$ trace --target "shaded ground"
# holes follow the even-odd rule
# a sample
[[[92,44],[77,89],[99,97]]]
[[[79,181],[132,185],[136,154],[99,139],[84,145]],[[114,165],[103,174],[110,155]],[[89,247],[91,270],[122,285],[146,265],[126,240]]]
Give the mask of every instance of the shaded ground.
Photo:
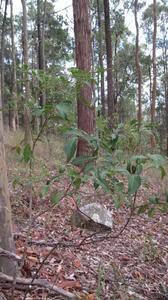
[[[58,246],[43,265],[37,277],[38,278],[46,278],[52,283],[76,294],[81,300],[106,299],[126,299],[157,299],[164,300],[168,299],[168,215],[157,212],[153,219],[149,219],[147,215],[140,216],[134,215],[124,232],[116,239],[106,239],[98,243],[94,242],[80,247],[68,247]],[[35,241],[43,240],[55,243],[61,240],[64,242],[74,242],[77,246],[84,237],[93,233],[86,230],[73,227],[71,223],[71,218],[72,214],[75,209],[75,199],[71,197],[62,200],[60,204],[50,210],[51,203],[48,197],[40,198],[34,193],[33,202],[33,216],[36,216],[31,233],[32,240]],[[18,256],[22,254],[26,232],[28,225],[29,207],[29,191],[18,190],[14,191],[10,182],[10,192],[12,207],[14,224],[14,232],[19,234],[16,239],[16,247]],[[40,264],[44,258],[51,250],[51,246],[45,245],[28,245],[26,261],[21,273],[26,277],[33,277]],[[112,200],[100,192],[100,196],[96,195],[96,200],[105,205],[111,211],[114,221],[114,228],[112,231],[112,235],[116,234],[125,223],[129,215],[129,208],[123,207],[118,211],[114,206]],[[29,292],[26,299],[63,299],[63,298],[41,288],[35,288],[33,291]],[[91,199],[92,187],[88,185],[81,190],[83,204],[93,200]],[[141,203],[143,198],[147,197],[147,193],[153,193],[157,192],[155,185],[148,192],[142,188],[138,194],[138,203]],[[66,189],[68,184],[66,180],[56,184],[59,190]],[[15,295],[15,299],[24,299],[24,293],[16,290]],[[46,210],[48,211],[37,218],[37,212]],[[5,291],[5,295],[10,299],[9,291]]]

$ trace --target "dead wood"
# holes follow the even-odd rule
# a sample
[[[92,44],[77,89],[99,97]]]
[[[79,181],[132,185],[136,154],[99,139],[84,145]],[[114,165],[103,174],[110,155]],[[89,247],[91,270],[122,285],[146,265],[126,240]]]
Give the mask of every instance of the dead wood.
[[[43,279],[35,279],[32,283],[32,278],[28,278],[28,279],[17,277],[16,280],[16,286],[18,290],[22,289],[23,291],[23,286],[25,286],[31,289],[35,286],[41,287],[47,289],[54,291],[55,293],[65,297],[68,299],[77,300],[77,298],[74,294],[64,290],[64,289],[61,288],[56,286],[57,285],[50,284],[47,280]],[[3,282],[5,286],[6,283],[12,287],[13,283],[13,277],[11,276],[9,276],[0,272],[0,283],[2,283]]]

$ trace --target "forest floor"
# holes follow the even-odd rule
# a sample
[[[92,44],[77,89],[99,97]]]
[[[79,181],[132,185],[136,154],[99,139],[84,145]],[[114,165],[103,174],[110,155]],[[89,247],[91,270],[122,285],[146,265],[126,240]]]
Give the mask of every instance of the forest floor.
[[[75,208],[76,199],[74,195],[65,197],[57,206],[53,207],[48,195],[41,198],[38,192],[40,188],[39,183],[34,185],[33,196],[33,224],[31,230],[31,241],[27,247],[25,263],[21,271],[24,278],[32,278],[41,265],[41,267],[36,277],[46,279],[54,285],[77,295],[78,299],[89,300],[115,300],[119,299],[124,300],[148,299],[159,300],[164,300],[168,299],[168,215],[157,211],[154,217],[150,218],[145,214],[139,216],[133,215],[128,225],[119,237],[112,238],[117,234],[127,221],[129,217],[129,208],[123,205],[121,209],[117,210],[114,205],[112,199],[102,193],[96,195],[96,201],[106,206],[112,214],[114,226],[110,234],[99,234],[98,237],[107,236],[98,242],[95,235],[89,239],[85,238],[95,233],[85,229],[77,228],[72,225],[71,218]],[[12,184],[13,178],[13,174],[19,171],[9,164],[8,169],[10,197],[11,201],[13,218],[16,252],[20,257],[24,251],[24,244],[29,223],[29,207],[30,191],[23,188],[14,189]],[[57,296],[53,291],[45,289],[41,287],[34,287],[34,289],[28,291],[26,299],[66,299],[66,297]],[[142,187],[139,191],[137,197],[137,203],[140,204],[148,197],[148,194],[156,194],[160,188],[159,183],[153,182],[148,190]],[[95,194],[93,198],[93,188],[91,184],[81,188],[82,204],[85,204],[95,200]],[[62,181],[54,184],[54,188],[61,191],[66,189],[69,183],[67,179],[63,177]],[[15,290],[15,299],[24,299],[25,291],[21,291]],[[7,290],[3,289],[6,298],[10,299],[12,293]],[[50,173],[55,174],[55,166],[50,164]],[[23,170],[17,176],[23,179],[24,173]],[[82,245],[79,244],[86,239]],[[52,252],[53,244],[55,247]],[[49,257],[42,263],[47,256]]]

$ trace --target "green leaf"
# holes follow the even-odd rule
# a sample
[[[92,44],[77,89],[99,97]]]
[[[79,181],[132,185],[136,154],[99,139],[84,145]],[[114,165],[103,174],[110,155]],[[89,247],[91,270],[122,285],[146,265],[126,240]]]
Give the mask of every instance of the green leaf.
[[[80,177],[76,178],[75,179],[73,182],[73,186],[77,189],[79,189],[82,181]]]
[[[17,146],[16,149],[17,154],[20,155],[21,153],[21,147],[19,146]]]
[[[136,174],[139,175],[142,173],[143,169],[143,168],[142,164],[138,164],[136,168]]]
[[[28,144],[24,147],[23,154],[23,158],[26,163],[28,163],[32,157],[32,152],[31,148],[29,144]]]
[[[153,161],[158,167],[159,165],[159,167],[164,165],[164,159],[162,155],[158,154],[148,154],[149,159]]]
[[[88,173],[94,169],[94,165],[91,161],[91,163],[89,163],[85,166],[83,170],[83,174],[87,174]]]
[[[49,185],[44,185],[46,186],[43,186],[40,192],[40,197],[44,197],[48,192],[49,190]]]
[[[116,195],[118,196],[114,198],[114,202],[117,209],[119,209],[121,206],[122,200],[121,195]]]
[[[62,193],[57,191],[53,191],[50,195],[50,199],[53,204],[58,204],[62,198],[63,196],[63,194]]]
[[[99,186],[99,182],[98,184],[96,180],[94,180],[94,186],[95,190],[97,190]]]
[[[166,192],[166,201],[168,204],[168,187],[167,185]]]
[[[77,148],[77,138],[72,138],[74,139],[70,140],[65,144],[64,149],[66,155],[67,161],[67,163],[71,160],[75,153]]]
[[[89,156],[82,156],[75,158],[72,162],[74,165],[78,165],[86,163],[90,161],[92,161],[96,158],[95,157]]]
[[[162,180],[166,175],[166,172],[164,167],[162,166],[158,167],[160,168]]]
[[[167,213],[168,211],[168,203],[167,203],[160,205],[160,208],[159,208],[162,213]]]
[[[65,171],[66,170],[65,165],[61,165],[59,168],[59,174],[63,174]]]
[[[152,204],[159,204],[159,198],[155,196],[151,196],[150,195],[149,200]]]
[[[96,182],[101,186],[102,186],[102,187],[107,193],[111,193],[111,190],[109,185],[107,181],[106,180],[106,179],[99,177],[100,178],[96,178]]]
[[[128,193],[131,194],[136,193],[141,185],[141,177],[139,175],[135,175],[129,174],[127,175],[128,183]]]
[[[155,208],[154,207],[152,208],[148,211],[148,215],[151,219],[154,215],[155,213]]]
[[[145,212],[148,208],[149,207],[148,204],[144,204],[146,205],[141,205],[143,206],[139,207],[137,214],[139,215],[145,213]]]
[[[60,103],[56,105],[56,108],[58,112],[59,113],[61,118],[65,120],[66,120],[70,119],[68,118],[69,112],[69,107],[67,103]]]

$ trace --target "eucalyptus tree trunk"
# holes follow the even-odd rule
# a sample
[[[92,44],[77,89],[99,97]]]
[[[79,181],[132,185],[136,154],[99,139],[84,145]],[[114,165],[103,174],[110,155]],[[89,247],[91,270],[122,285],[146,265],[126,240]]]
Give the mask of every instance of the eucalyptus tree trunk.
[[[5,6],[3,20],[2,26],[1,43],[1,96],[2,104],[4,123],[8,124],[8,121],[5,120],[5,115],[6,115],[5,111],[4,94],[4,76],[5,68],[4,59],[5,43],[5,34],[6,22],[7,10],[8,0],[5,0]]]
[[[98,36],[99,48],[99,65],[101,69],[101,105],[102,107],[101,112],[103,117],[105,117],[105,101],[104,84],[104,69],[103,58],[102,41],[102,29],[103,31],[102,24],[100,8],[100,0],[97,0],[97,8],[98,22],[98,26],[99,32]]]
[[[106,47],[107,65],[107,86],[108,92],[107,96],[108,108],[109,126],[111,130],[113,129],[114,121],[114,94],[113,81],[112,62],[112,47],[111,34],[110,17],[110,13],[109,0],[104,0],[104,6],[105,24],[105,35]]]
[[[91,70],[91,31],[89,9],[89,0],[73,0],[74,29],[75,35],[75,42],[76,60],[77,68],[87,75],[89,75]],[[94,112],[90,109],[89,109],[87,105],[83,104],[83,100],[89,105],[91,104],[92,94],[92,90],[91,81],[87,85],[81,82],[77,82],[77,104],[78,124],[78,128],[84,131],[89,135],[93,134],[93,118]],[[77,155],[78,156],[86,155],[89,151],[87,142],[81,138],[78,142]]]
[[[16,63],[15,50],[14,33],[14,29],[13,12],[13,0],[11,0],[10,4],[11,6],[11,33],[12,51],[12,61],[13,65],[12,76],[12,90],[11,94],[12,98],[12,104],[10,108],[10,113],[9,120],[10,128],[14,131],[18,128],[19,124],[18,116],[17,101],[17,85],[16,68]]]
[[[30,113],[28,107],[30,95],[29,79],[28,70],[28,50],[27,31],[27,15],[26,4],[26,0],[22,0],[23,14],[23,60],[25,69],[24,73],[25,87],[25,100],[24,113],[25,133],[24,140],[25,144],[33,145],[32,144],[32,137],[31,130],[30,117]]]
[[[168,157],[168,70],[165,77],[165,94],[166,110],[166,154]]]
[[[38,60],[39,70],[45,72],[45,63],[44,44],[44,31],[45,27],[46,9],[46,0],[45,0],[44,5],[43,16],[43,20],[41,20],[41,1],[39,0],[37,0],[37,20],[38,38]],[[40,90],[40,103],[41,107],[45,106],[46,102],[46,93],[45,88],[42,87]],[[44,122],[44,118],[42,115],[41,120],[41,126],[42,126]]]
[[[137,13],[138,0],[135,0],[135,17],[136,35],[136,65],[138,76],[138,125],[139,129],[140,129],[142,121],[142,72],[139,60],[139,26],[138,22]]]
[[[152,96],[152,100],[151,117],[151,121],[153,133],[155,131],[154,127],[155,121],[155,115],[156,97],[156,87],[157,75],[156,58],[156,43],[157,25],[157,21],[156,4],[156,0],[153,0],[153,79]],[[156,147],[156,143],[154,135],[152,135],[151,138],[151,146],[152,152],[154,151]]]
[[[115,79],[115,90],[114,105],[115,113],[116,111],[116,109],[118,100],[119,90],[118,75],[118,64],[117,53],[118,39],[118,35],[116,32],[115,37],[115,41],[114,45],[115,43],[114,50],[114,63]]]
[[[5,158],[5,152],[3,136],[3,132],[2,111],[2,100],[0,95],[0,248],[12,252],[16,251],[15,250],[12,232],[12,226],[11,209],[9,197],[8,186],[7,172]],[[7,257],[3,256],[0,255],[0,272],[4,273],[8,275],[14,275],[15,271],[15,265],[13,261]]]

